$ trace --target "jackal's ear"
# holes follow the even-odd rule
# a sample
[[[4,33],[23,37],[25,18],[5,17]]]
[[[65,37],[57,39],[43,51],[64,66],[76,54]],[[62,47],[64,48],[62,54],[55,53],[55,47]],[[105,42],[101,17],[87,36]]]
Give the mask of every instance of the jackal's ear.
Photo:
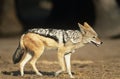
[[[86,22],[84,22],[84,27],[89,30],[96,33],[92,27]]]
[[[90,25],[86,22],[84,22],[84,25]]]
[[[93,28],[86,22],[84,22],[84,26],[86,29],[90,29],[93,30]]]
[[[85,34],[85,28],[82,24],[78,23],[78,25],[82,34]]]
[[[91,27],[87,22],[84,22],[84,27],[88,28],[92,28]]]

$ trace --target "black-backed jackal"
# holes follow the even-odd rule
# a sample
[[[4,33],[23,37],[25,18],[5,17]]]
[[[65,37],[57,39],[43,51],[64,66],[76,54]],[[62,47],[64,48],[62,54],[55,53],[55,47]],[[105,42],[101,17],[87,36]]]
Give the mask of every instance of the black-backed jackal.
[[[37,60],[41,56],[44,51],[45,48],[57,48],[58,50],[57,57],[58,55],[59,64],[61,68],[61,69],[56,72],[55,75],[56,76],[65,71],[69,74],[70,78],[74,78],[71,72],[71,68],[70,59],[72,53],[76,51],[74,50],[83,46],[88,43],[92,43],[98,46],[103,43],[101,41],[100,39],[99,39],[97,34],[88,23],[85,22],[84,25],[82,25],[79,23],[78,22],[79,30],[71,30],[53,29],[48,29],[36,28],[28,30],[28,32],[22,35],[20,40],[19,45],[16,51],[13,56],[13,60],[14,64],[19,63],[20,63],[20,72],[22,77],[24,74],[24,67],[27,62],[31,62],[30,63],[32,66],[37,75],[43,76],[42,75],[38,70],[35,65]]]

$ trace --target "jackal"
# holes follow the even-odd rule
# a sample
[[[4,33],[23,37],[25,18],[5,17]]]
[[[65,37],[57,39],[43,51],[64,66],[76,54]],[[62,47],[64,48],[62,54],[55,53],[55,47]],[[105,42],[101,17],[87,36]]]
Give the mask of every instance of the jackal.
[[[36,67],[36,62],[40,56],[41,56],[44,51],[44,49],[49,48],[49,49],[53,48],[57,48],[58,49],[58,53],[57,53],[59,64],[61,68],[61,69],[56,72],[55,75],[56,76],[65,71],[69,74],[70,78],[74,78],[74,77],[71,72],[71,64],[70,62],[71,54],[76,51],[74,50],[81,47],[88,43],[92,43],[98,46],[103,43],[101,41],[100,39],[99,39],[97,34],[90,25],[86,22],[84,22],[84,25],[82,25],[79,23],[78,22],[79,29],[77,30],[72,30],[54,29],[48,29],[38,28],[30,29],[25,33],[21,36],[18,48],[17,47],[16,51],[13,56],[13,60],[14,64],[19,63],[20,65],[20,72],[22,77],[24,74],[24,68],[25,64],[29,61],[37,75],[43,76],[42,75],[38,70]]]

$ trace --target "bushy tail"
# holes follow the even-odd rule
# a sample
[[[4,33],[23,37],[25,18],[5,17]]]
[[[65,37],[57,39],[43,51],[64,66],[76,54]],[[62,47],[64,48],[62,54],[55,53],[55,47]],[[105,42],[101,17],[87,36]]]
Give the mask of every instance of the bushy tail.
[[[19,45],[14,54],[13,55],[13,63],[15,64],[19,63],[23,56],[24,52],[24,48],[23,39],[24,35],[22,35],[20,40]]]

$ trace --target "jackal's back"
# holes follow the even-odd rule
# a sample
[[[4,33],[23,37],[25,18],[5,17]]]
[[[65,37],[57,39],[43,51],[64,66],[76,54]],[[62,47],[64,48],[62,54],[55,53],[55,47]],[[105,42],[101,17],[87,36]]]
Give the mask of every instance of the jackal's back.
[[[47,29],[39,28],[36,28],[28,30],[28,32],[35,33],[49,38],[53,39],[58,42],[61,43],[65,43],[69,41],[73,42],[71,43],[76,43],[80,42],[80,40],[82,37],[81,32],[78,30],[69,30],[55,29]]]

